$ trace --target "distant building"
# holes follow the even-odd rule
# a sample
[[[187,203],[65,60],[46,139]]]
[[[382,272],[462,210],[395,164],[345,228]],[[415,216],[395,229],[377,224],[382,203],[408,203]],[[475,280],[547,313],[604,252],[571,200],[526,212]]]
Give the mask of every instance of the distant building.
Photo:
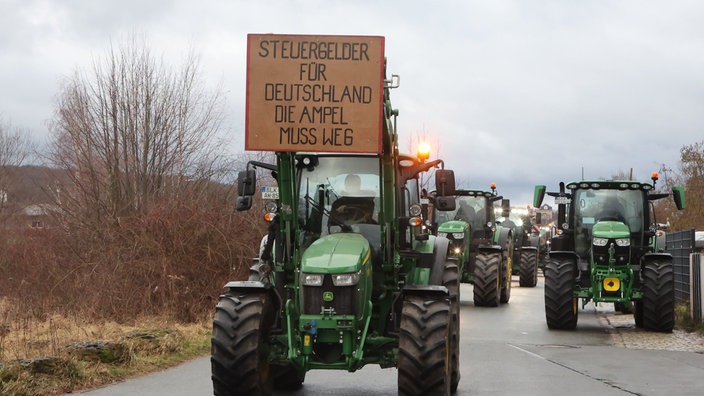
[[[22,208],[20,211],[15,212],[4,218],[4,226],[9,229],[20,229],[24,228],[41,229],[47,228],[53,226],[55,223],[55,214],[59,212],[56,206],[49,204],[32,204]],[[1,223],[0,227],[3,227]]]
[[[50,209],[48,204],[33,204],[28,206],[23,209],[21,214],[27,219],[27,224],[32,228],[45,228],[50,214]]]

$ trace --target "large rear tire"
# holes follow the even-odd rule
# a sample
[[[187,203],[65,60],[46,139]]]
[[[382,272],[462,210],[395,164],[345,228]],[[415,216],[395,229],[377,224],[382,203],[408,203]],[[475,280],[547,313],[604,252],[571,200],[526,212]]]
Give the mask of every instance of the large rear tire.
[[[449,395],[451,378],[450,371],[450,354],[449,337],[451,310],[451,303],[448,298],[429,299],[423,296],[409,295],[404,299],[400,326],[399,341],[398,374],[398,394],[403,396],[414,395]]]
[[[457,390],[460,379],[459,360],[459,356],[460,350],[459,346],[460,342],[459,319],[460,313],[460,292],[459,269],[456,261],[448,261],[445,265],[443,275],[443,286],[447,287],[451,304],[450,315],[450,328],[449,332],[450,350],[450,374],[451,376],[450,389],[453,394]]]
[[[236,294],[232,292],[228,292],[220,297],[215,312],[211,342],[211,365],[214,396],[260,395],[269,395],[272,391],[272,380],[270,368],[262,347],[270,326],[271,306],[267,294],[261,293]]]
[[[674,275],[673,265],[671,261],[656,260],[646,261],[643,268],[642,277],[642,286],[643,290],[642,309],[643,327],[647,330],[662,332],[672,332],[675,320]]]
[[[538,255],[537,250],[521,250],[520,259],[519,285],[522,287],[534,287],[537,285],[538,269]]]
[[[495,307],[499,305],[501,283],[500,282],[499,273],[502,256],[500,252],[479,252],[476,256],[473,287],[473,297],[475,306],[484,306]]]
[[[576,328],[578,316],[578,298],[574,295],[575,279],[575,264],[574,260],[567,258],[551,258],[546,264],[544,271],[545,279],[545,286],[544,290],[545,302],[545,311],[547,324],[549,329],[571,330]]]

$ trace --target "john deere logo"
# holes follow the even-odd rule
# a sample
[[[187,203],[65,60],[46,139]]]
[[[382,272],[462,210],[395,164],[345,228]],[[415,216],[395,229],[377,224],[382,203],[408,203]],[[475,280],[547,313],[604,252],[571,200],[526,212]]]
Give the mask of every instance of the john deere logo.
[[[333,292],[329,291],[325,291],[327,292],[323,292],[323,300],[327,302],[333,301],[334,297]]]
[[[620,287],[620,280],[617,278],[605,278],[603,282],[604,288],[607,291],[613,292],[614,291],[618,291]]]

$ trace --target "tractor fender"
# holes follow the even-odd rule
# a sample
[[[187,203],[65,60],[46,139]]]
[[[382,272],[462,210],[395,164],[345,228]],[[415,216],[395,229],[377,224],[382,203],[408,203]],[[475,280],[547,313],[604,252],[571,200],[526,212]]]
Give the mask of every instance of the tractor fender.
[[[444,237],[437,237],[434,239],[433,256],[433,264],[429,281],[431,285],[442,285],[442,280],[444,268],[447,258],[449,246],[449,239]]]
[[[440,285],[407,285],[402,290],[402,295],[415,295],[426,296],[430,295],[438,297],[448,297],[449,295],[448,289],[444,286]]]
[[[529,239],[529,244],[528,246],[534,247],[537,249],[540,245],[540,238],[537,236],[530,236]]]
[[[673,256],[669,253],[656,253],[652,252],[654,253],[648,253],[644,254],[641,261],[643,265],[646,262],[656,259],[671,261]]]
[[[245,293],[250,292],[266,292],[271,296],[274,304],[275,312],[280,312],[283,306],[282,299],[276,289],[272,284],[259,281],[230,281],[223,287],[232,292],[241,292]]]
[[[538,251],[538,247],[534,246],[523,246],[519,248],[521,249],[519,250],[524,251],[530,250],[534,251]]]
[[[578,260],[579,256],[573,251],[569,251],[551,250],[550,254],[551,258],[553,256],[557,256],[569,258],[576,260]]]
[[[507,245],[510,238],[512,238],[511,233],[511,229],[507,227],[502,227],[496,231],[499,231],[498,244],[503,248]]]
[[[477,248],[478,251],[482,251],[499,252],[499,253],[502,252],[502,248],[503,249],[501,245],[479,245]]]

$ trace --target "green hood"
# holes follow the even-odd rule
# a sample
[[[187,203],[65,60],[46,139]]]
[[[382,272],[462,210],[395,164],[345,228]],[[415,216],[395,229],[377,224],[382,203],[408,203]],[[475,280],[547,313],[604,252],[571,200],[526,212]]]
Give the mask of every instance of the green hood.
[[[337,233],[320,238],[310,245],[303,254],[302,259],[301,271],[307,273],[329,273],[333,274],[352,273],[359,271],[363,266],[368,264],[370,260],[370,249],[369,242],[362,235],[354,233]]]
[[[467,228],[467,223],[463,221],[448,221],[438,226],[438,232],[455,233],[460,233],[464,232],[466,226]]]
[[[630,232],[628,227],[624,223],[616,221],[602,221],[595,224],[592,231],[594,237],[607,238],[626,238],[630,237]]]

